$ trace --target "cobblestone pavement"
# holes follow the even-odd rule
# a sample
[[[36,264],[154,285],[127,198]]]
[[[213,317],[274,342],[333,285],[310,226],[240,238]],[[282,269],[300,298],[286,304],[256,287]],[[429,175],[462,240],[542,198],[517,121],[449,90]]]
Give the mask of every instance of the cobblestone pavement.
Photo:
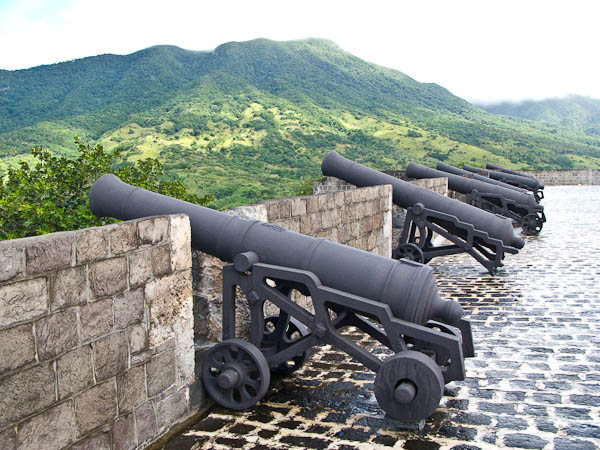
[[[385,417],[373,395],[374,374],[341,353],[326,346],[321,348],[302,369],[290,377],[272,380],[270,390],[260,404],[245,412],[233,412],[219,408],[166,444],[165,449],[338,449],[402,448],[412,450],[512,448],[568,450],[600,448],[600,288],[598,284],[600,244],[596,229],[600,223],[600,187],[552,187],[547,189],[545,204],[548,221],[539,237],[527,237],[527,246],[517,255],[507,255],[505,266],[495,278],[483,273],[483,268],[468,256],[439,259],[433,263],[441,294],[459,300],[472,319],[477,356],[467,361],[467,380],[448,384],[439,409],[424,423],[408,429]]]

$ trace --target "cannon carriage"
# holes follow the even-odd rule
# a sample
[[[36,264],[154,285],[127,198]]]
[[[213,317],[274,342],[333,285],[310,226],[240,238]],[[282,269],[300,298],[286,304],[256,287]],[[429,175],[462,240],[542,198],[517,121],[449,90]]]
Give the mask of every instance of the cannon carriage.
[[[448,178],[448,187],[455,191],[465,194],[467,203],[487,211],[507,217],[514,221],[522,230],[525,235],[536,235],[540,233],[546,220],[543,206],[539,205],[531,192],[521,188],[506,184],[500,181],[478,175],[440,162],[437,165],[438,170],[430,168],[414,163],[410,163],[407,169],[407,176],[414,178],[431,178],[444,177]]]
[[[411,261],[386,258],[319,238],[313,238],[263,222],[244,219],[130,186],[111,175],[104,175],[95,182],[90,191],[90,207],[95,214],[126,220],[155,215],[185,213],[190,217],[192,247],[229,262],[223,269],[223,339],[208,351],[202,366],[202,382],[210,395],[219,405],[240,410],[259,402],[268,390],[272,372],[289,374],[299,369],[309,356],[311,348],[328,343],[345,352],[376,373],[374,391],[379,404],[390,416],[402,421],[416,421],[428,417],[438,405],[447,382],[465,378],[464,358],[474,356],[470,322],[462,317],[462,309],[456,301],[440,299],[431,268]],[[348,327],[353,327],[367,334],[393,352],[393,356],[382,358],[356,344],[343,330]],[[250,310],[250,335],[248,341],[236,336],[235,311],[245,300]],[[311,298],[312,310],[302,307],[292,299],[295,291]],[[279,308],[279,314],[266,316],[264,306],[267,301]]]
[[[516,254],[524,245],[524,240],[515,234],[510,220],[472,206],[367,167],[344,158],[334,150],[327,154],[322,163],[322,173],[327,176],[333,176],[359,187],[388,184],[392,185],[393,203],[407,210],[399,243],[393,254],[394,259],[406,258],[423,263],[429,262],[432,258],[466,252],[481,264],[492,274],[502,265],[506,253]],[[448,242],[438,246],[434,241],[434,233],[443,237]]]

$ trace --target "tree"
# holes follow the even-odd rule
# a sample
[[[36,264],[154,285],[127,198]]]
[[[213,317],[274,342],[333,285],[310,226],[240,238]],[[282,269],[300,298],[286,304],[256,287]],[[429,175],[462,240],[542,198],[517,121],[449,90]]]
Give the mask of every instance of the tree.
[[[0,173],[0,239],[11,239],[60,231],[70,230],[102,225],[117,221],[113,219],[98,218],[89,210],[88,193],[93,182],[103,174],[112,173],[125,182],[149,190],[197,204],[207,206],[215,199],[209,195],[200,196],[188,193],[180,181],[165,181],[164,170],[160,162],[155,159],[144,159],[133,164],[122,161],[123,147],[107,153],[101,145],[92,146],[84,143],[76,136],[75,141],[79,154],[75,159],[57,156],[40,147],[33,148],[31,153],[39,162],[31,165],[25,161],[19,161],[19,168],[11,168],[3,177]]]

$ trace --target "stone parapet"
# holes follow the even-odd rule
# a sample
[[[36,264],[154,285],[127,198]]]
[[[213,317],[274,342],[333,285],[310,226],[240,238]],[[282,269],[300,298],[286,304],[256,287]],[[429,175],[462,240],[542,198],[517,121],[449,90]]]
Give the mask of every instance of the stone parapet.
[[[454,191],[449,191],[448,186],[448,179],[445,177],[440,178],[422,179],[417,180],[408,178],[405,171],[385,171],[384,173],[400,179],[404,181],[408,181],[412,184],[434,191],[444,196],[448,196]],[[328,193],[334,193],[340,191],[345,192],[356,189],[356,186],[334,177],[326,177],[313,182],[313,191],[315,194]],[[392,234],[391,245],[394,249],[398,244],[402,231],[403,225],[406,215],[406,210],[394,204],[392,207]]]
[[[105,448],[143,448],[198,411],[199,405],[190,401],[194,377],[194,360],[190,239],[189,218],[183,215],[149,218],[82,230],[0,242],[0,447],[7,450],[20,449]]]

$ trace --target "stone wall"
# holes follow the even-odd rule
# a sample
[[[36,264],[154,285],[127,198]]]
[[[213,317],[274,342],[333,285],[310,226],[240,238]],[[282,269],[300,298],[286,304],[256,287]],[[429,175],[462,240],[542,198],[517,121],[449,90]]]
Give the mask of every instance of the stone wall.
[[[101,227],[0,242],[0,447],[4,450],[23,449],[100,448],[104,449],[141,448],[163,435],[174,425],[192,416],[199,409],[189,400],[203,393],[191,392],[194,379],[194,363],[190,237],[189,219],[184,214],[125,222]]]
[[[536,177],[544,186],[575,185],[600,185],[600,170],[590,169],[584,169],[580,170],[536,170],[522,171],[523,173]]]
[[[422,179],[417,180],[407,178],[405,171],[386,171],[385,173],[413,184],[436,192],[447,197],[451,191],[448,188],[448,179],[444,177],[440,178]],[[338,191],[349,191],[357,187],[340,179],[333,177],[326,177],[313,182],[313,190],[316,195],[323,192],[330,193]],[[402,230],[406,214],[406,210],[396,205],[393,205],[392,214],[392,225],[393,227],[391,244],[393,249],[397,246]]]
[[[269,200],[255,205],[239,207],[226,212],[231,214],[272,223],[286,229],[315,237],[320,237],[387,257],[391,257],[391,186],[372,187],[300,197]],[[225,263],[217,258],[198,251],[193,251],[195,337],[197,342],[213,342],[221,339],[221,298],[222,280],[221,269]],[[249,314],[244,301],[238,301],[237,333],[242,336],[247,332],[249,324]],[[303,306],[309,308],[309,304],[300,297],[294,298]]]

